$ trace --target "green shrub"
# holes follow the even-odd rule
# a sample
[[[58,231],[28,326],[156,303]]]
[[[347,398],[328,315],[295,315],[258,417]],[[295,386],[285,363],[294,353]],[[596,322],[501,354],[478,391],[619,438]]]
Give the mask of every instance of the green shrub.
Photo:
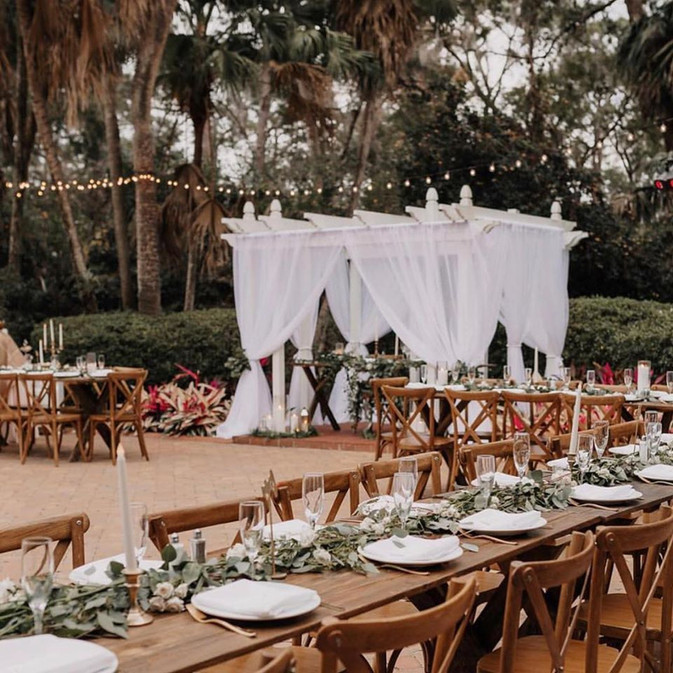
[[[108,365],[138,366],[149,370],[148,380],[150,384],[170,381],[177,372],[177,364],[201,373],[204,378],[229,378],[224,364],[228,357],[241,354],[240,340],[234,309],[210,309],[168,314],[157,317],[151,317],[129,312],[106,313],[53,319],[55,323],[63,322],[65,349],[60,358],[63,363],[74,364],[76,357],[89,351],[104,353]],[[31,342],[35,348],[42,335],[42,324],[35,326],[31,335]]]

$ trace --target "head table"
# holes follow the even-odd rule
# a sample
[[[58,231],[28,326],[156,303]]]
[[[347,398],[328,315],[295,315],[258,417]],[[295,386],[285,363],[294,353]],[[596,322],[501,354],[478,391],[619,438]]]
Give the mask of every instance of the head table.
[[[363,575],[349,571],[290,575],[283,581],[316,590],[321,595],[322,605],[313,612],[300,618],[271,623],[257,622],[252,625],[258,636],[253,639],[234,634],[215,625],[197,623],[186,613],[157,616],[153,624],[129,630],[128,640],[115,640],[100,638],[95,641],[115,652],[120,662],[119,673],[185,673],[252,652],[317,628],[325,617],[349,617],[403,598],[409,598],[420,607],[441,599],[439,588],[449,580],[493,564],[505,569],[512,560],[550,557],[558,554],[563,537],[574,531],[584,531],[605,523],[633,520],[638,512],[652,510],[673,497],[673,485],[637,483],[637,487],[644,497],[636,502],[607,509],[600,509],[590,506],[572,506],[567,509],[543,512],[548,525],[524,536],[514,538],[516,546],[482,540],[470,540],[478,545],[478,553],[467,551],[455,561],[428,568],[428,574],[411,574],[395,570],[381,569],[377,575]],[[491,649],[497,643],[502,622],[492,619],[486,628],[475,629],[476,636],[482,640],[466,657],[457,657],[453,670],[475,670],[474,663],[480,654]],[[504,590],[502,586],[491,602],[502,602]]]

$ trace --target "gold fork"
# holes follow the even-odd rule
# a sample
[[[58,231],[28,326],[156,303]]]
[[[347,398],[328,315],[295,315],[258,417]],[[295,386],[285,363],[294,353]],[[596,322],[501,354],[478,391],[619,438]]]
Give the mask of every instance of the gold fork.
[[[192,604],[186,604],[186,608],[192,618],[201,623],[212,623],[217,624],[233,632],[245,637],[252,638],[257,636],[256,632],[239,627],[221,618],[209,617]]]

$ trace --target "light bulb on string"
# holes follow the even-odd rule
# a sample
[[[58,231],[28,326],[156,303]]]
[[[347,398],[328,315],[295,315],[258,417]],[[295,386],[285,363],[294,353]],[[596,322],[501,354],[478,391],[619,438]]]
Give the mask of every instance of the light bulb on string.
[[[475,168],[471,168],[469,172],[470,176],[475,177],[476,175],[476,170]]]
[[[386,185],[386,189],[390,190],[391,188],[392,190],[392,184],[391,182],[387,182]]]
[[[409,179],[406,179],[404,182],[404,186],[406,187],[410,187],[410,183],[411,184]]]
[[[446,180],[450,180],[450,172],[448,171],[446,171],[444,175],[444,179]]]
[[[494,163],[491,163],[489,166],[489,170],[491,173],[495,172],[496,168]]]
[[[430,185],[432,182],[432,180],[430,176],[427,176],[425,179],[426,184]]]

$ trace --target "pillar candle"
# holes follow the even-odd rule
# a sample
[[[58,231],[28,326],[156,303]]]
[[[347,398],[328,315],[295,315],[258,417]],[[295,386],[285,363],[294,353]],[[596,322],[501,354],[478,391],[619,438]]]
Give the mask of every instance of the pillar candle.
[[[59,349],[63,351],[63,324],[59,322]]]
[[[53,319],[50,319],[49,324],[50,322],[50,328],[51,346],[53,350],[55,347],[55,337],[54,324]]]
[[[39,340],[39,363],[42,364],[44,363],[43,340]]]
[[[639,361],[637,368],[637,391],[640,393],[647,393],[650,389],[650,361]]]
[[[127,569],[133,571],[137,570],[137,563],[133,541],[132,522],[128,490],[125,452],[121,444],[117,451],[117,463],[118,493],[120,506],[125,560],[125,565]]]
[[[574,406],[572,427],[569,451],[569,455],[576,455],[578,443],[579,431],[579,420],[581,409],[581,384],[578,384],[575,396],[575,402]]]
[[[43,338],[42,340],[44,345],[46,346],[48,342],[47,337],[47,326],[46,321],[43,325]]]
[[[399,348],[400,344],[399,339],[399,337],[396,333],[395,338],[395,342],[394,355],[397,356],[399,355]]]

